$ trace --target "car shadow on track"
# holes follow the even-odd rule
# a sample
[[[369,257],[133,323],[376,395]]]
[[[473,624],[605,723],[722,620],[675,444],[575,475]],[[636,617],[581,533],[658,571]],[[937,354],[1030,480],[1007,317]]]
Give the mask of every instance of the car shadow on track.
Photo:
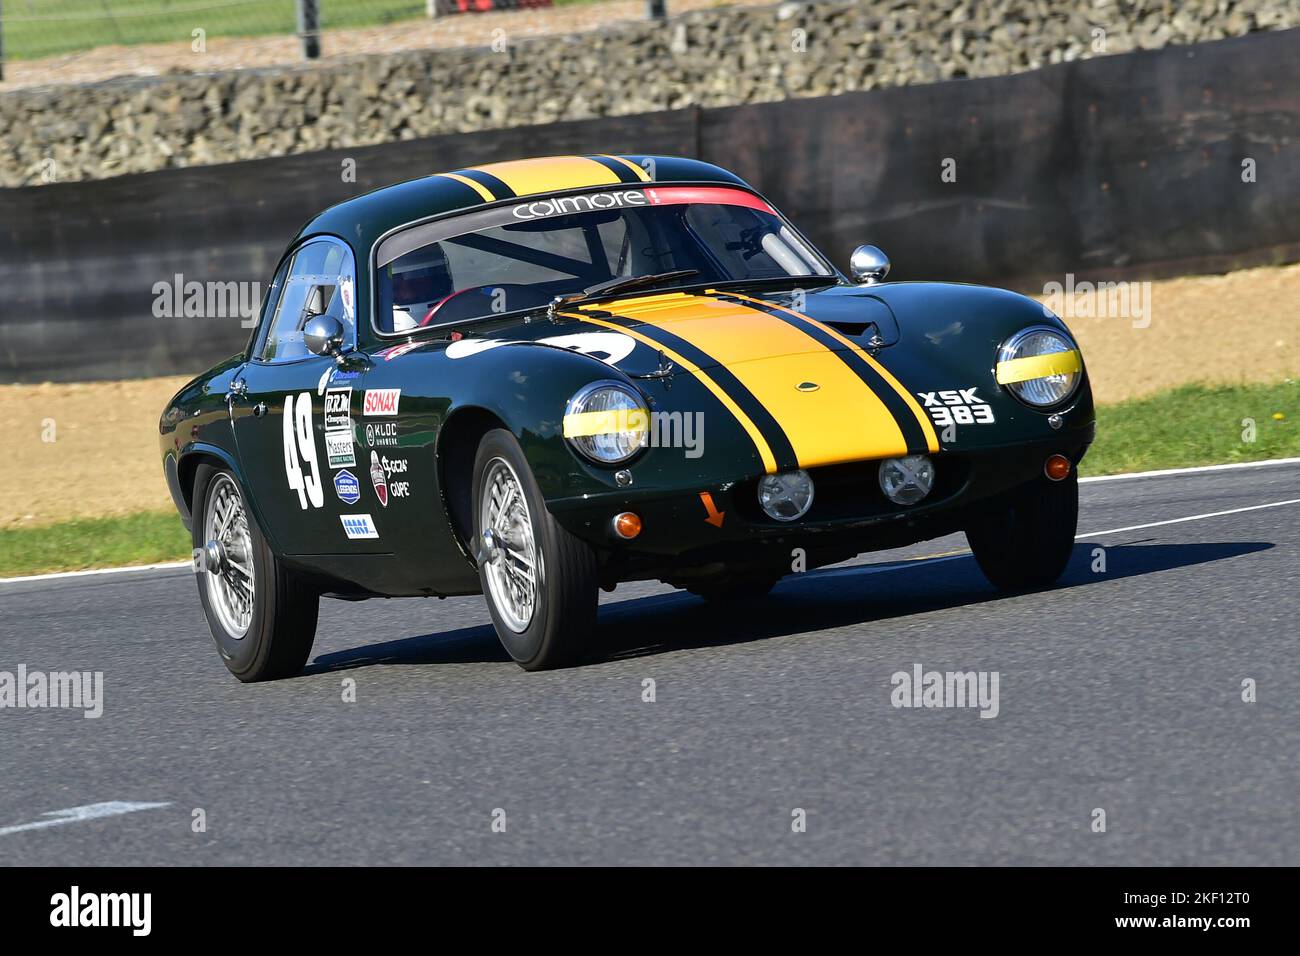
[[[942,561],[902,562],[883,570],[881,565],[865,565],[816,571],[784,578],[767,598],[745,602],[712,604],[682,591],[602,605],[598,616],[600,650],[595,662],[641,656],[691,648],[727,645],[848,626],[1014,598],[993,590],[969,554]],[[1174,545],[1133,543],[1105,548],[1105,571],[1093,571],[1095,543],[1078,542],[1062,580],[1043,594],[1238,557],[1275,547],[1268,542],[1194,543]],[[303,674],[313,674],[380,664],[445,664],[508,661],[490,626],[476,626],[371,645],[316,657]]]

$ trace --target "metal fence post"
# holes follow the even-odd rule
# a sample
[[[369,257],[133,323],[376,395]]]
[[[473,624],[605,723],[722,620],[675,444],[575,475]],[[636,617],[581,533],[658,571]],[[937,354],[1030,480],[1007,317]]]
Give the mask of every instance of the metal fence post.
[[[319,27],[319,13],[318,0],[296,0],[298,33],[302,43],[303,55],[305,59],[317,59],[320,54]]]
[[[662,20],[666,18],[666,0],[646,0],[647,14],[647,19],[653,19]]]

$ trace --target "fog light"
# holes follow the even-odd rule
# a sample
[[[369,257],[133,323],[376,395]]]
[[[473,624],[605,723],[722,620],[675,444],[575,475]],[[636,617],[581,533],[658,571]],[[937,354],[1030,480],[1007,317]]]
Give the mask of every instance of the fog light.
[[[1054,481],[1060,481],[1069,476],[1072,467],[1069,459],[1061,455],[1055,454],[1048,457],[1044,466],[1044,471],[1047,477]]]
[[[758,484],[758,497],[761,507],[768,516],[779,521],[794,521],[806,514],[813,501],[814,489],[811,477],[806,471],[799,469],[792,471],[763,477]]]
[[[935,474],[933,464],[926,455],[910,455],[902,458],[893,458],[882,461],[879,470],[879,484],[886,495],[892,502],[902,505],[914,504],[927,496],[933,487]]]
[[[635,538],[639,535],[642,529],[642,522],[637,514],[629,512],[624,512],[617,515],[613,520],[612,525],[615,532],[619,537],[628,540]]]

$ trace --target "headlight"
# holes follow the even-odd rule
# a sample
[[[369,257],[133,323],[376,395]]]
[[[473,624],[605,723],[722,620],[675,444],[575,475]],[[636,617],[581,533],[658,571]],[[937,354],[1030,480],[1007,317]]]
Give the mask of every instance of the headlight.
[[[806,514],[813,501],[814,489],[811,477],[806,470],[798,469],[792,471],[764,476],[758,483],[758,497],[760,505],[768,516],[779,521],[794,521]]]
[[[569,400],[563,420],[563,435],[585,457],[602,464],[616,464],[629,460],[648,443],[649,413],[641,397],[628,386],[612,381],[601,381],[585,386]]]
[[[997,382],[1005,386],[1018,398],[1031,406],[1047,407],[1061,403],[1072,395],[1081,380],[1082,362],[1078,349],[1065,335],[1053,329],[1038,327],[1019,332],[1002,345],[998,355],[996,371]]]

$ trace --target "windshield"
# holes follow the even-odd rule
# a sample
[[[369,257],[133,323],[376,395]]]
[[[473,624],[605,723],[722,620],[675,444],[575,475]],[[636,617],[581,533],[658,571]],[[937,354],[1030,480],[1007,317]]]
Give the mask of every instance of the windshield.
[[[643,288],[649,295],[683,285],[785,277],[832,276],[834,271],[763,200],[739,188],[682,186],[649,188],[536,199],[414,227],[386,239],[377,249],[380,332],[401,332],[545,306],[556,296],[575,293],[612,280],[684,271],[691,273]]]

